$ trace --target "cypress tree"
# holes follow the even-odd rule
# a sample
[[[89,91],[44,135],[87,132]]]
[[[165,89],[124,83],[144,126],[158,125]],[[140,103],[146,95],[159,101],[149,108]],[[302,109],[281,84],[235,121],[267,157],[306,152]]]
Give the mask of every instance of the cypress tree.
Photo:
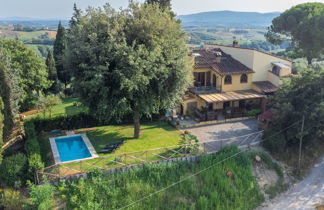
[[[46,60],[46,64],[48,72],[48,79],[53,82],[52,86],[49,89],[51,92],[56,93],[58,92],[57,83],[58,78],[57,75],[57,71],[55,65],[55,61],[52,53],[49,49]]]
[[[67,40],[66,31],[64,27],[62,25],[60,21],[59,23],[56,38],[55,42],[54,43],[54,47],[53,54],[55,62],[57,73],[58,79],[66,85],[64,86],[66,86],[70,79],[68,72],[64,69],[63,61],[64,51],[66,50],[67,44]]]

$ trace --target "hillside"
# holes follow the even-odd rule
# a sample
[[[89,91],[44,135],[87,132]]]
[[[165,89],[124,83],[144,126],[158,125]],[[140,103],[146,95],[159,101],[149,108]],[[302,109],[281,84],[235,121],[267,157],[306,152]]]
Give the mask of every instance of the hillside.
[[[280,14],[279,12],[266,13],[250,12],[246,12],[224,11],[215,11],[211,12],[206,12],[194,14],[186,15],[181,15],[177,17],[182,21],[184,27],[194,26],[205,27],[210,27],[233,28],[265,28],[270,25],[272,20]]]

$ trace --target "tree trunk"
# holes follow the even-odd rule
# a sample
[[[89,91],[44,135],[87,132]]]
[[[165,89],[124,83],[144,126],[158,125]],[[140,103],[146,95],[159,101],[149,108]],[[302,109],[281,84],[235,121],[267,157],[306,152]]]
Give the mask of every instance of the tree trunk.
[[[314,58],[310,57],[307,57],[308,65],[311,65],[312,63],[312,59]]]
[[[134,138],[139,138],[140,136],[140,114],[138,112],[134,112],[133,118],[134,120]]]

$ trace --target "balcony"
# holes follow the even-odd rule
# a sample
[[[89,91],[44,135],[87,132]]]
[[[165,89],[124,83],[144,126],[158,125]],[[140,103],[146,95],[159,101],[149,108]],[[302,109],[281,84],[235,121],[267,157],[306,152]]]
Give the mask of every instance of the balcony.
[[[189,88],[189,91],[194,94],[211,94],[220,92],[216,87],[208,86],[199,86],[201,87],[197,87]]]

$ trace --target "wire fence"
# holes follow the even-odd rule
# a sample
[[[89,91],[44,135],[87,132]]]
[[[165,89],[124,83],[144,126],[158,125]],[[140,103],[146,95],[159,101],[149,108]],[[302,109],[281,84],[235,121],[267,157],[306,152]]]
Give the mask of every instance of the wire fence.
[[[98,158],[87,160],[83,160],[67,163],[56,164],[45,168],[41,171],[36,172],[36,181],[39,185],[45,179],[52,182],[62,179],[81,176],[93,169],[97,169],[110,171],[114,171],[117,169],[122,169],[141,165],[149,163],[164,161],[175,161],[182,158],[204,154],[217,152],[226,146],[234,144],[241,148],[254,146],[260,143],[263,131],[259,131],[245,135],[212,141],[200,142],[193,144],[176,145],[142,151],[138,151],[129,153],[115,154],[115,153],[99,156]]]

